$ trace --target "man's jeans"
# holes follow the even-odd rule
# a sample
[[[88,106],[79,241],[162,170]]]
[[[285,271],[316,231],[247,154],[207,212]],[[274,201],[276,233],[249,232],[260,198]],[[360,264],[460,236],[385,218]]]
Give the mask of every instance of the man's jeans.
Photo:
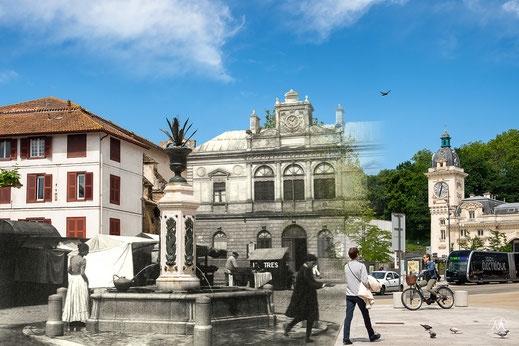
[[[350,339],[350,327],[355,307],[357,303],[359,307],[363,316],[364,321],[368,334],[370,338],[375,334],[370,319],[369,312],[366,308],[366,304],[362,299],[357,296],[346,296],[346,317],[344,323],[344,332],[343,341],[346,341]]]
[[[422,287],[426,286],[426,290],[430,293],[430,298],[432,298],[436,296],[435,291],[434,293],[433,287],[437,280],[435,279],[430,279],[427,281],[423,279],[418,284]]]

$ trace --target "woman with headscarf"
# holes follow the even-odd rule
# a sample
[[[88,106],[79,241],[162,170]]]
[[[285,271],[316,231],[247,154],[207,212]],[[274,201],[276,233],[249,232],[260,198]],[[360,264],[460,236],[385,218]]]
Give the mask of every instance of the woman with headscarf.
[[[70,259],[68,270],[68,289],[63,314],[63,321],[71,323],[70,324],[71,329],[75,328],[76,330],[82,327],[89,316],[89,298],[88,279],[85,273],[86,265],[86,261],[85,257],[89,251],[89,246],[83,242],[78,245],[78,255],[72,256]]]
[[[317,289],[325,287],[332,287],[334,284],[327,284],[314,280],[313,268],[317,260],[316,256],[311,254],[305,255],[305,262],[300,268],[297,274],[294,291],[292,295],[291,300],[286,312],[286,316],[294,318],[291,322],[284,327],[284,334],[286,337],[294,325],[304,320],[307,320],[306,335],[306,343],[311,343],[314,341],[310,339],[313,323],[319,320],[319,316],[317,294]]]

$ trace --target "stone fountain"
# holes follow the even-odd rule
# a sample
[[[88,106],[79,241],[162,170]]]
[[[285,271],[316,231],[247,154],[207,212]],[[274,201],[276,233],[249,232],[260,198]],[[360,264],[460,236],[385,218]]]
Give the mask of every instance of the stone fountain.
[[[164,195],[158,203],[161,212],[160,263],[161,273],[154,286],[132,288],[127,292],[117,292],[110,289],[91,295],[93,305],[90,317],[87,321],[87,330],[92,332],[107,331],[117,331],[137,333],[151,333],[192,334],[195,329],[195,321],[204,320],[199,315],[197,319],[198,303],[210,301],[210,323],[215,330],[222,328],[267,327],[275,323],[272,295],[272,286],[267,289],[256,289],[241,287],[212,287],[201,289],[199,280],[196,275],[196,221],[195,212],[200,204],[193,195],[193,188],[181,175],[186,168],[187,157],[192,150],[184,146],[187,141],[184,137],[187,120],[180,132],[176,117],[172,125],[168,120],[172,134],[162,129],[170,138],[174,145],[165,149],[170,158],[170,168],[175,174],[168,183],[164,191]]]

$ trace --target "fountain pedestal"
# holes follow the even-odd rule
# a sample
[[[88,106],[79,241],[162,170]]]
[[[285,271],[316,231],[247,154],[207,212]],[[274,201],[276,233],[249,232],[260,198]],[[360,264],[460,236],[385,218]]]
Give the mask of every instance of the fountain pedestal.
[[[193,187],[186,182],[170,182],[167,185],[164,191],[164,195],[158,202],[158,206],[161,212],[160,253],[160,261],[161,273],[159,277],[156,281],[157,289],[165,292],[193,290],[200,288],[200,282],[196,275],[196,252],[195,229],[195,213],[200,204],[193,195]]]

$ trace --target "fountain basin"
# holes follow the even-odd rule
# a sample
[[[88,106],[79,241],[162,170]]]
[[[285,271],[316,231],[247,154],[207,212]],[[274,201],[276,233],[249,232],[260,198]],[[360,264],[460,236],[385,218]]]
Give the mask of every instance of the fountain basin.
[[[271,290],[254,289],[243,287],[213,287],[213,291],[207,290],[199,290],[195,292],[175,293],[147,292],[147,288],[131,288],[129,292],[122,293],[110,291],[105,291],[91,295],[93,303],[91,315],[86,324],[87,330],[91,332],[114,331],[138,333],[159,333],[185,335],[193,334],[196,315],[195,303],[197,297],[206,296],[210,298],[212,307],[211,323],[215,331],[231,328],[269,327],[274,325],[275,317],[271,308]]]

